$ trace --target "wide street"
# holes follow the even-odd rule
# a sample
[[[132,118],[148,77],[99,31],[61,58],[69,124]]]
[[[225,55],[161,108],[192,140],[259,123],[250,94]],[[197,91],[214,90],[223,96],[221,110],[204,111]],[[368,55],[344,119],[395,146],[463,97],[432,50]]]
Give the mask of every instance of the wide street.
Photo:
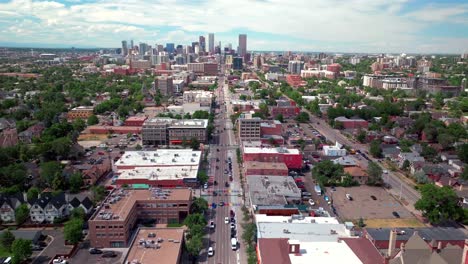
[[[201,191],[201,197],[206,198],[210,206],[209,212],[208,225],[213,220],[215,224],[215,228],[208,231],[209,243],[202,252],[200,259],[200,263],[226,264],[245,263],[245,251],[240,242],[237,250],[232,250],[231,245],[231,229],[230,224],[225,224],[225,217],[230,218],[230,210],[234,210],[236,222],[236,238],[240,239],[242,233],[242,229],[239,220],[243,219],[241,210],[242,202],[242,192],[240,182],[236,152],[236,143],[232,128],[233,126],[226,110],[225,99],[228,94],[228,90],[224,88],[224,78],[220,77],[218,81],[219,87],[215,92],[216,100],[220,107],[216,112],[218,113],[215,118],[215,131],[210,149],[209,161],[210,165],[209,174],[210,177],[208,189]],[[230,171],[228,160],[231,157],[232,165],[232,182],[228,173],[224,173]],[[214,250],[214,256],[207,257],[207,249],[211,246]],[[225,203],[221,207],[220,203]],[[212,208],[212,204],[217,205]]]

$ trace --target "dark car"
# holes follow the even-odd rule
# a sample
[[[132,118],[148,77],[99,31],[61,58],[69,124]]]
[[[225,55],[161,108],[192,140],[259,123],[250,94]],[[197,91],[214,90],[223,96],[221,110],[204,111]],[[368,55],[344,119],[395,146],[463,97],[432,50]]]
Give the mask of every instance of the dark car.
[[[394,211],[392,213],[394,217],[399,218],[400,218],[400,214],[399,216],[398,212]]]
[[[234,210],[231,209],[230,212],[230,216],[233,217],[235,216],[235,214]]]
[[[377,198],[373,195],[370,196],[372,200],[377,200]]]
[[[218,183],[215,179],[214,184],[216,187],[218,184]]]
[[[222,207],[224,206],[224,202],[219,202],[219,206]]]
[[[229,187],[229,183],[227,182],[225,182],[225,186],[226,188]]]
[[[90,254],[102,254],[103,252],[102,250],[95,248],[90,248],[89,251]]]
[[[113,258],[117,256],[117,254],[113,251],[106,251],[102,253],[102,257],[105,258]]]
[[[232,181],[233,181],[233,177],[231,176],[229,176],[229,180]]]

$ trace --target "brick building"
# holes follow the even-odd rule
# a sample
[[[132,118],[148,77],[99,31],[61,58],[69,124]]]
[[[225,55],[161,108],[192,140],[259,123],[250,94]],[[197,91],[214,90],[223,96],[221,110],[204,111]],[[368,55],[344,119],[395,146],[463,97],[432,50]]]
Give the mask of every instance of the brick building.
[[[335,123],[335,127],[338,123],[342,124],[342,127],[345,129],[367,129],[368,127],[368,122],[362,119],[349,119],[345,117],[338,117],[334,119]]]
[[[255,140],[259,140],[261,135],[260,130],[260,125],[262,121],[262,119],[258,117],[252,117],[252,114],[248,113],[245,113],[240,115],[236,122],[237,128],[238,136],[241,141],[250,140],[248,141]]]
[[[189,209],[191,205],[192,193],[189,189],[173,189],[169,190],[157,188],[151,188],[149,189],[114,189],[92,216],[89,221],[89,239],[92,247],[108,248],[111,247],[127,247],[129,246],[133,231],[138,219],[154,220],[158,223],[181,223],[189,213]]]
[[[72,120],[80,118],[80,119],[87,120],[93,113],[94,108],[91,106],[80,106],[72,109],[68,112],[67,117],[68,120]]]
[[[286,81],[290,86],[295,87],[304,86],[308,83],[305,81],[304,81],[300,75],[292,74],[290,74],[286,76]]]
[[[184,140],[189,141],[193,138],[197,139],[201,143],[205,143],[207,140],[207,134],[208,120],[204,119],[184,119],[180,120],[168,118],[153,118],[145,121],[142,127],[142,136],[143,144],[148,145],[178,145],[182,144]]]
[[[282,134],[282,124],[281,122],[277,120],[272,120],[274,121],[262,121],[260,124],[260,132],[261,136],[268,135],[272,135],[281,136]]]
[[[171,96],[174,94],[173,87],[173,78],[169,76],[165,75],[161,75],[163,76],[158,76],[155,80],[155,86],[156,90],[160,91],[160,93],[164,96],[170,97]]]
[[[127,118],[124,123],[125,126],[139,126],[141,127],[146,120],[148,118],[145,116],[133,116],[128,118]]]
[[[288,168],[285,163],[266,162],[248,161],[244,163],[244,168],[245,174],[246,176],[253,175],[277,176],[288,176]]]
[[[270,162],[274,162],[285,163],[288,169],[301,169],[303,165],[303,157],[299,150],[295,149],[287,149],[282,147],[274,148],[250,147],[243,147],[243,159],[246,163],[247,161]]]
[[[300,109],[293,100],[277,100],[277,105],[275,106],[270,106],[269,109],[270,112],[270,116],[274,118],[279,115],[281,114],[284,118],[293,118],[297,116],[300,112]]]

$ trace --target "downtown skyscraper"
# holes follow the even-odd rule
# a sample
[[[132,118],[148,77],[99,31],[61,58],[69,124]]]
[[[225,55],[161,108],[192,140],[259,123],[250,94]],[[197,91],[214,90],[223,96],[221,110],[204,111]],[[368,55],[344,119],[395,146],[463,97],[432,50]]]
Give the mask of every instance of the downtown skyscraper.
[[[214,41],[214,33],[209,33],[208,37],[209,43],[209,50],[208,50],[210,53],[214,54],[215,50]]]
[[[206,50],[206,41],[204,36],[199,36],[199,43],[201,51],[205,52]]]
[[[127,41],[123,40],[125,41],[122,41],[122,50],[121,54],[124,56],[127,56],[128,54],[128,48]]]
[[[247,53],[247,35],[245,34],[239,34],[239,38],[238,53],[239,56],[244,57]]]

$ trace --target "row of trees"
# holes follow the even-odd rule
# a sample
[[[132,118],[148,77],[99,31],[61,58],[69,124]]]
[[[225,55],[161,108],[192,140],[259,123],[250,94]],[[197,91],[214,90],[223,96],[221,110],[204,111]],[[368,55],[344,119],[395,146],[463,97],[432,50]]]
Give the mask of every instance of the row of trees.
[[[0,236],[0,246],[6,251],[12,254],[12,263],[17,264],[21,263],[27,259],[32,255],[32,244],[31,240],[22,239],[20,238],[16,238],[10,230],[6,229]]]
[[[316,164],[312,170],[312,175],[321,186],[342,186],[346,187],[358,185],[349,174],[345,173],[342,165],[335,163],[329,160],[325,160],[320,162]],[[367,184],[374,186],[379,186],[383,183],[382,176],[383,171],[381,167],[377,164],[373,162],[369,162],[367,170],[368,180]]]
[[[190,209],[191,213],[192,214],[188,215],[184,221],[184,225],[188,226],[188,231],[186,235],[186,241],[185,245],[186,249],[190,256],[193,261],[195,261],[203,247],[203,239],[205,226],[208,224],[204,216],[205,211],[208,209],[208,204],[206,200],[202,198],[195,198]]]

